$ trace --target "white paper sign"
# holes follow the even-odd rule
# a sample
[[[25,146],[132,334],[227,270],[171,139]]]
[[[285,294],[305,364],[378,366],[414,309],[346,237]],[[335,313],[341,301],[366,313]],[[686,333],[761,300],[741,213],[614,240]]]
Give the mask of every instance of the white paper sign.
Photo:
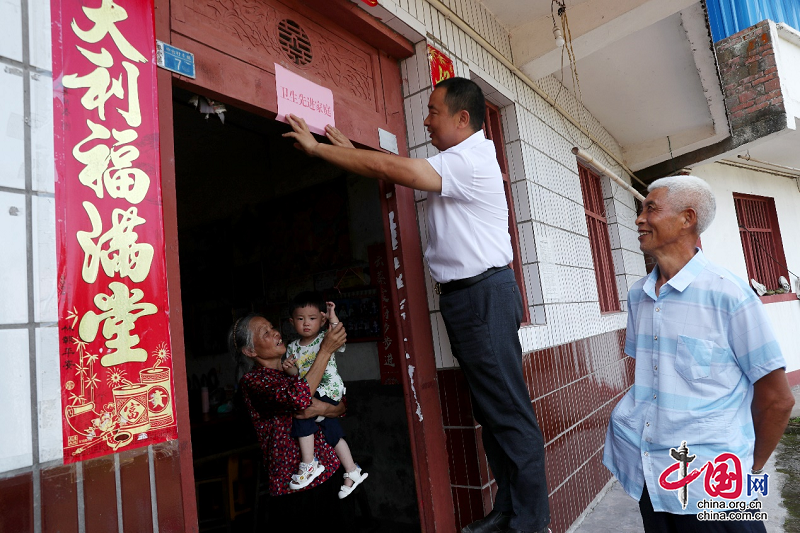
[[[286,115],[291,114],[301,117],[306,121],[310,131],[324,136],[326,124],[335,126],[334,113],[334,102],[333,95],[331,90],[316,84],[292,72],[276,63],[275,68],[278,109],[277,120],[287,122]]]

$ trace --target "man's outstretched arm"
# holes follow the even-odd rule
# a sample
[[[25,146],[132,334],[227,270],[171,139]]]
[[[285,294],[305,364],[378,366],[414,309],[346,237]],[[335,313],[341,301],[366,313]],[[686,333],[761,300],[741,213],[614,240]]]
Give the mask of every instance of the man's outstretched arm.
[[[296,140],[295,146],[311,156],[320,158],[350,172],[363,176],[382,180],[419,190],[433,192],[442,192],[442,178],[425,159],[412,159],[370,150],[353,149],[349,142],[345,144],[339,136],[343,137],[337,130],[333,131],[329,130],[326,135],[334,144],[330,145],[318,143],[302,118],[290,114],[286,117],[294,131],[282,135]]]

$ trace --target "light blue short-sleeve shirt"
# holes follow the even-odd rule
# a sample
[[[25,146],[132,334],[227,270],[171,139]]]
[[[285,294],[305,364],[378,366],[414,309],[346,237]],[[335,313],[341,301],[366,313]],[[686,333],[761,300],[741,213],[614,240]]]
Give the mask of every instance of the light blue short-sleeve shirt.
[[[704,474],[688,485],[688,504],[684,510],[677,491],[664,490],[659,484],[660,473],[677,462],[670,455],[670,448],[678,448],[684,440],[695,460],[689,464],[689,473],[725,452],[736,454],[740,459],[744,481],[753,464],[754,432],[751,410],[754,382],[769,373],[786,365],[761,301],[746,283],[726,270],[710,263],[699,250],[680,272],[661,287],[657,297],[655,290],[658,268],[632,286],[628,296],[629,312],[624,353],[636,359],[635,382],[612,412],[606,438],[603,462],[619,480],[628,494],[639,500],[645,482],[655,511],[679,514],[697,514],[697,501],[710,498],[704,489]],[[754,500],[744,489],[738,500]],[[677,480],[677,473],[668,480]]]

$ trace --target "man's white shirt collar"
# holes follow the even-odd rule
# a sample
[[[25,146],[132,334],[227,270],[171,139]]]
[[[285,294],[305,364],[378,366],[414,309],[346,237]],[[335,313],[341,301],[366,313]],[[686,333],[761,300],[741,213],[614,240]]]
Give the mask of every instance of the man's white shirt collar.
[[[482,141],[486,140],[483,130],[479,130],[461,142],[443,151],[445,153],[456,152],[471,148],[477,145]]]

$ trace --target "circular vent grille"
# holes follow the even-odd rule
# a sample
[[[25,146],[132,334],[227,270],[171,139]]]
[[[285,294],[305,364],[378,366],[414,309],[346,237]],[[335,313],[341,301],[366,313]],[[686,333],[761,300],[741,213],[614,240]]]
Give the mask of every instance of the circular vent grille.
[[[278,25],[278,33],[280,45],[283,51],[292,62],[299,66],[304,66],[311,62],[312,58],[311,42],[308,37],[299,24],[292,20],[288,19],[284,19]]]

